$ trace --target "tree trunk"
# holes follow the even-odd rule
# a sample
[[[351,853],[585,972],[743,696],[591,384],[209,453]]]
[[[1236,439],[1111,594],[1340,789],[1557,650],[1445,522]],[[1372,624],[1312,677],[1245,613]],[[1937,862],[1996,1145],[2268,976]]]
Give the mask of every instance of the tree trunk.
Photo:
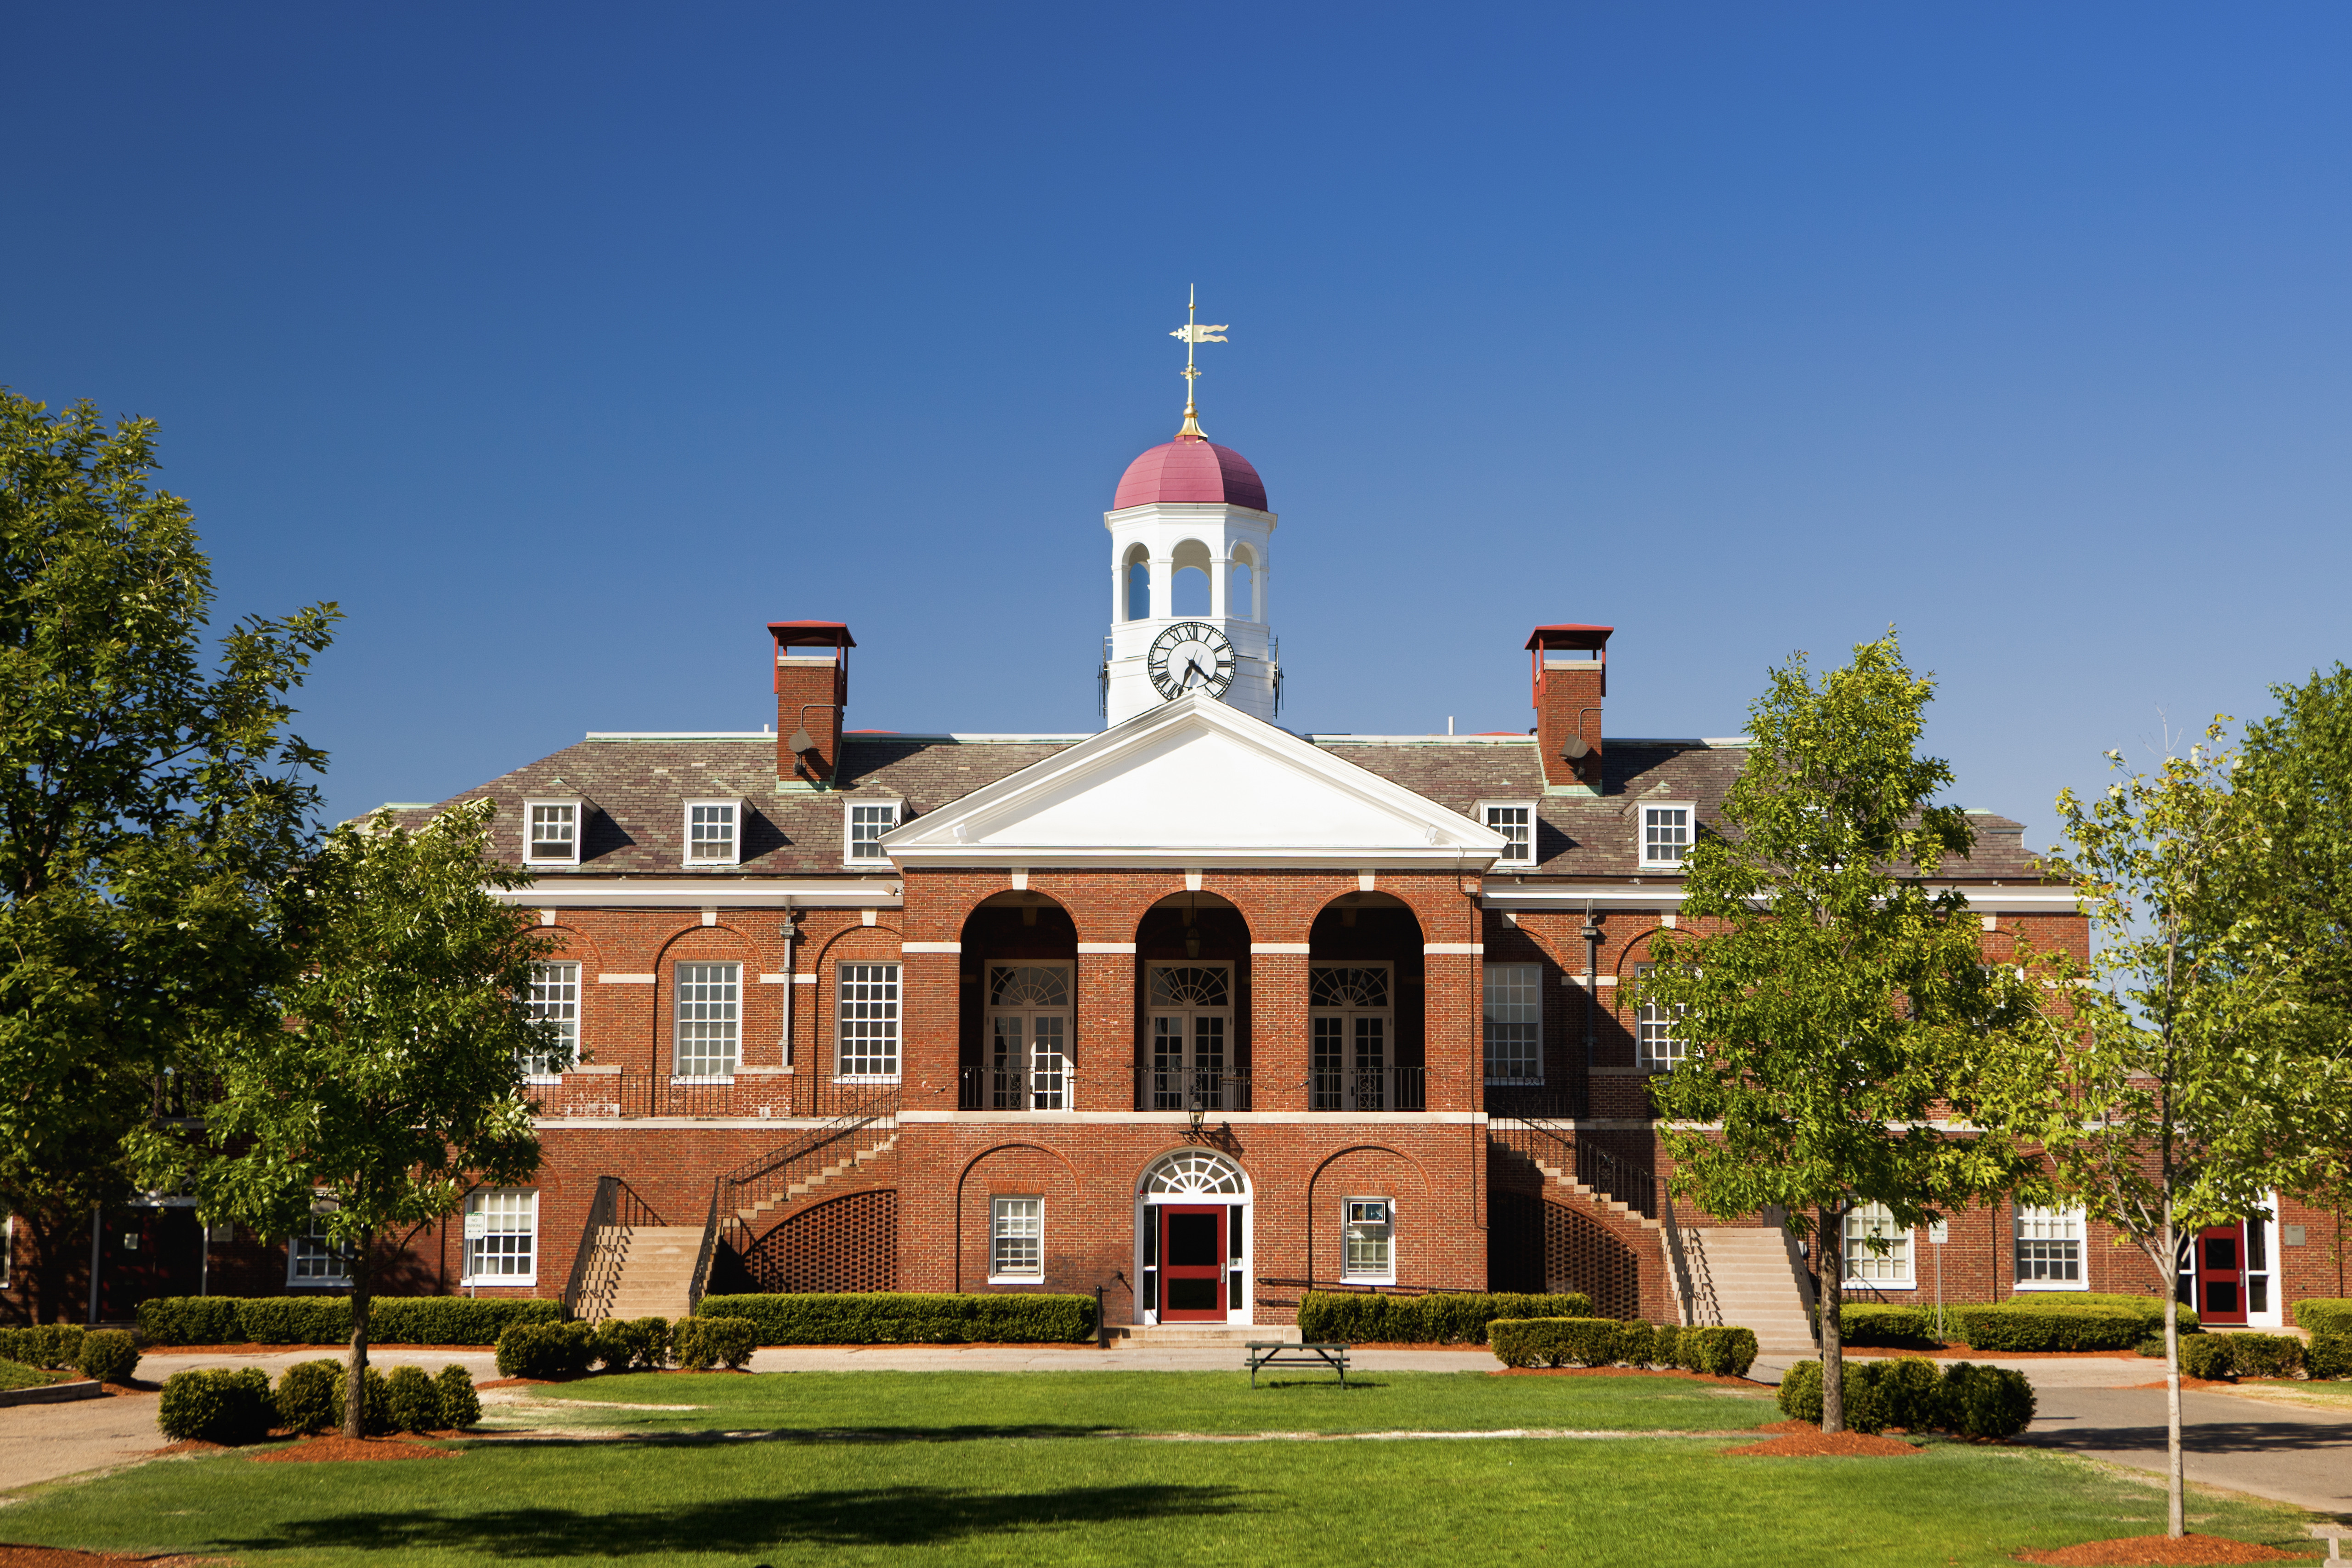
[[[1841,1312],[1843,1297],[1843,1211],[1823,1211],[1818,1229],[1820,1339],[1822,1373],[1822,1415],[1820,1430],[1827,1434],[1846,1430],[1843,1395]]]
[[[2176,1539],[2185,1535],[2185,1474],[2183,1447],[2178,1296],[2179,1254],[2173,1207],[2168,1193],[2165,1201],[2162,1239],[2164,1257],[2164,1326],[2167,1370],[2166,1389],[2168,1436],[2168,1535]]]
[[[372,1296],[370,1273],[373,1231],[363,1231],[355,1244],[350,1262],[352,1331],[346,1377],[342,1436],[352,1439],[365,1436],[365,1379]]]

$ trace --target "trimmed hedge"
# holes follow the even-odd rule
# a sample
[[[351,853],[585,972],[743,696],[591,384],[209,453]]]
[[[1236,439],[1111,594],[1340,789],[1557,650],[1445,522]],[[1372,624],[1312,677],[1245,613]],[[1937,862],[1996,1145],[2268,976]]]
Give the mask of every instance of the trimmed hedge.
[[[330,1344],[349,1342],[352,1331],[349,1298],[348,1297],[158,1298],[139,1304],[137,1314],[141,1341],[149,1345],[250,1343]],[[562,1302],[554,1300],[504,1298],[380,1297],[372,1300],[370,1341],[383,1343],[492,1345],[507,1327],[517,1322],[551,1322],[562,1319]]]
[[[274,1415],[267,1374],[256,1367],[232,1371],[187,1370],[173,1373],[163,1385],[156,1420],[163,1436],[173,1440],[201,1440],[233,1446],[259,1440],[268,1436]]]
[[[1990,1352],[2016,1352],[2114,1350],[2133,1348],[2147,1331],[2144,1314],[2105,1305],[2047,1305],[2032,1303],[1947,1309],[1947,1320],[1958,1326],[1960,1341],[1972,1350]]]
[[[593,1331],[588,1323],[577,1321],[517,1322],[500,1334],[496,1346],[496,1366],[502,1376],[550,1380],[584,1375],[594,1354]]]
[[[2200,1335],[2192,1340],[2185,1339],[2180,1343],[2180,1370],[2184,1375],[2209,1380],[2226,1380],[2232,1376],[2233,1371],[2229,1347],[2223,1342],[2223,1335]]]
[[[2242,1332],[2207,1332],[2181,1341],[2181,1369],[2187,1375],[2211,1380],[2242,1376],[2271,1378],[2290,1378],[2305,1370],[2306,1353],[2304,1342],[2294,1336]]]
[[[2310,1298],[2296,1302],[2293,1310],[2295,1325],[2314,1334],[2352,1334],[2352,1299]]]
[[[1839,1314],[1842,1342],[1856,1346],[1933,1347],[1941,1344],[1932,1310],[1909,1306],[1870,1303],[1847,1303],[1843,1306]]]
[[[1488,1342],[1495,1354],[1508,1366],[1607,1366],[1622,1363],[1635,1366],[1673,1366],[1708,1374],[1744,1377],[1759,1353],[1753,1331],[1740,1327],[1685,1328],[1588,1317],[1494,1320],[1488,1326]]]
[[[595,1324],[591,1336],[592,1354],[607,1371],[656,1370],[667,1363],[671,1350],[673,1331],[669,1321],[656,1315],[631,1321],[607,1320]]]
[[[54,1324],[18,1329],[0,1329],[0,1358],[39,1369],[53,1370],[74,1370],[79,1361],[85,1331],[77,1325]]]
[[[1300,1301],[1297,1318],[1301,1339],[1312,1342],[1475,1343],[1486,1341],[1488,1325],[1497,1320],[1591,1318],[1594,1310],[1591,1298],[1583,1293],[1442,1292],[1415,1297],[1382,1294],[1307,1290]]]
[[[758,1346],[758,1325],[747,1319],[698,1315],[681,1321],[675,1337],[677,1361],[682,1367],[693,1371],[707,1371],[714,1363],[722,1363],[731,1370],[741,1370]]]
[[[2036,1402],[2029,1379],[2014,1371],[1961,1362],[1941,1368],[1923,1356],[1845,1363],[1843,1382],[1846,1425],[1852,1429],[1873,1434],[1895,1426],[1915,1433],[1940,1429],[1974,1438],[2007,1438],[2024,1429],[2035,1414]],[[1820,1423],[1822,1410],[1822,1368],[1819,1360],[1795,1363],[1781,1382],[1778,1403],[1791,1418]]]
[[[708,1296],[698,1308],[696,1317],[744,1319],[753,1323],[759,1343],[769,1345],[880,1343],[1071,1342],[1091,1338],[1095,1331],[1095,1301],[1091,1295],[873,1293],[811,1293]]]
[[[138,1346],[131,1334],[119,1331],[98,1331],[86,1333],[76,1358],[76,1367],[87,1376],[102,1383],[127,1384],[134,1374],[141,1357]]]
[[[2315,1379],[2352,1378],[2352,1332],[2320,1331],[2313,1334],[2305,1352],[2305,1363],[2308,1375]]]

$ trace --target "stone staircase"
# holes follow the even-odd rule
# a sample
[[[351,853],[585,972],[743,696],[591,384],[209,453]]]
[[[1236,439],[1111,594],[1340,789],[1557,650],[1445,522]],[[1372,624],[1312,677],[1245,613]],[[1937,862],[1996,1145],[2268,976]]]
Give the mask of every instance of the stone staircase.
[[[841,1158],[808,1173],[804,1178],[789,1180],[782,1189],[733,1210],[736,1217],[747,1225],[755,1225],[761,1217],[812,1193],[844,1173],[856,1172],[891,1153],[898,1138],[894,1122],[877,1122],[876,1130],[883,1133],[880,1142],[866,1148],[854,1148]]]
[[[626,1321],[654,1315],[671,1320],[688,1315],[691,1279],[702,1242],[703,1226],[662,1226],[622,1228],[614,1242],[619,1251],[619,1278],[604,1316]]]
[[[1811,1326],[1810,1282],[1796,1268],[1785,1232],[1778,1226],[1743,1227],[1681,1227],[1679,1235],[1689,1294],[1691,1320],[1695,1324],[1744,1326],[1756,1332],[1761,1353],[1811,1355],[1818,1351]]]

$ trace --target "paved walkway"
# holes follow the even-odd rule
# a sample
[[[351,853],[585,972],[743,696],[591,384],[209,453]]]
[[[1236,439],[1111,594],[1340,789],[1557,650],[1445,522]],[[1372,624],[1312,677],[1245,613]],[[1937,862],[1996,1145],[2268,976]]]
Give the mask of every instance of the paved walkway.
[[[2332,1513],[2352,1523],[2352,1412],[2334,1412],[2250,1395],[2190,1390],[2182,1394],[2184,1470],[2189,1479]],[[2077,1453],[2161,1475],[2167,1471],[2165,1390],[2039,1384],[2037,1419],[2017,1442]]]

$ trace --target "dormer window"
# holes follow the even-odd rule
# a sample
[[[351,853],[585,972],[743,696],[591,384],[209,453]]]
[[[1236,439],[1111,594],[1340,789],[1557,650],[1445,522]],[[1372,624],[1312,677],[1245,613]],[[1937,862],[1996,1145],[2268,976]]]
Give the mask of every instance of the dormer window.
[[[845,863],[855,867],[887,864],[887,856],[879,840],[899,824],[902,803],[895,800],[869,801],[845,802]]]
[[[534,800],[526,803],[525,862],[536,865],[577,865],[580,859],[582,802],[575,800]]]
[[[1682,870],[1693,842],[1696,812],[1693,802],[1667,802],[1643,805],[1641,808],[1640,866],[1645,869]]]
[[[1497,857],[1497,866],[1507,865],[1515,868],[1532,868],[1536,812],[1533,801],[1482,801],[1477,804],[1477,820],[1504,837],[1504,846]]]
[[[741,806],[739,801],[691,801],[686,805],[686,863],[689,866],[730,866],[738,863]]]

